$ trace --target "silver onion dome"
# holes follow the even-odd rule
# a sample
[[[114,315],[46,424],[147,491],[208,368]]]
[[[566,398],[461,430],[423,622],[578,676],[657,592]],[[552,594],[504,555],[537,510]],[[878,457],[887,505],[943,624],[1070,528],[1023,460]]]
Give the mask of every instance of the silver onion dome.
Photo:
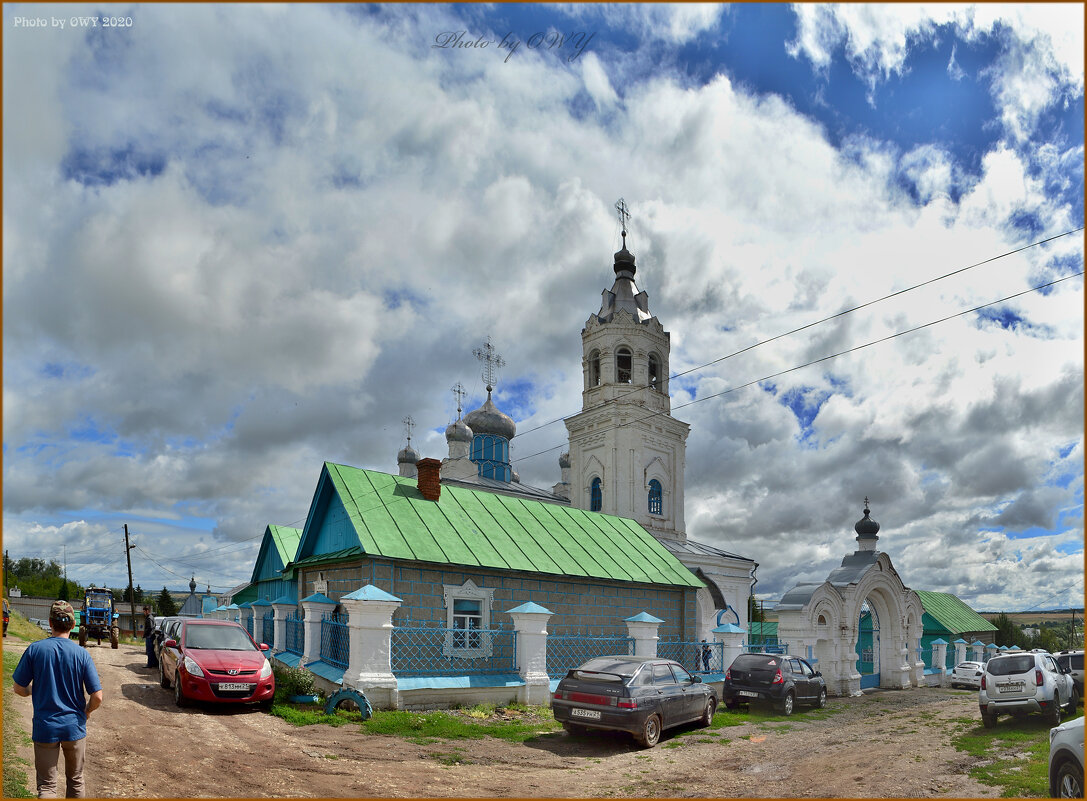
[[[465,423],[464,419],[459,419],[448,426],[445,432],[447,443],[462,442],[467,443],[471,442],[474,434],[473,430]]]
[[[406,464],[404,463],[416,464],[419,459],[419,455],[410,445],[406,445],[405,448],[401,449],[398,454],[397,459],[398,464]]]
[[[488,390],[488,397],[484,404],[478,409],[466,414],[463,420],[475,435],[495,435],[503,437],[509,440],[513,439],[516,433],[516,425],[511,417],[497,409],[492,400],[490,387]]]

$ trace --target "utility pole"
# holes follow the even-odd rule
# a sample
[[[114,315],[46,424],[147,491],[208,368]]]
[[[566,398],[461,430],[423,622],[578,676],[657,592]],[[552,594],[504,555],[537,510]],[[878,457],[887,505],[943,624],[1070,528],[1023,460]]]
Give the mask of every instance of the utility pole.
[[[126,549],[126,557],[128,569],[128,573],[130,593],[130,610],[133,629],[133,638],[136,634],[136,624],[134,594],[134,589],[131,565],[130,551],[134,546],[129,544],[129,535],[127,523],[124,526]]]

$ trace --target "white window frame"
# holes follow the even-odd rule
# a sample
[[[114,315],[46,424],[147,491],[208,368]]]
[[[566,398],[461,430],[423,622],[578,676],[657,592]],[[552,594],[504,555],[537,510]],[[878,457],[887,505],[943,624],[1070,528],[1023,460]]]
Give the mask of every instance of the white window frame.
[[[480,588],[470,578],[461,585],[443,585],[444,602],[446,607],[446,630],[443,646],[443,656],[469,659],[476,658],[489,658],[493,652],[493,646],[489,632],[494,592],[494,588]],[[453,621],[455,600],[480,601],[481,622],[482,632],[480,636],[478,648],[458,647],[453,643],[454,631]]]

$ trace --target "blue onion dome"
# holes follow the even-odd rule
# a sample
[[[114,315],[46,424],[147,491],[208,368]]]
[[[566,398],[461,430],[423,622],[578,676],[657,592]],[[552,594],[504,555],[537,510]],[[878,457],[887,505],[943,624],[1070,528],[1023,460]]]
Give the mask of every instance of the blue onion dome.
[[[409,444],[399,451],[397,458],[398,464],[406,464],[404,463],[416,464],[419,459],[419,455]]]
[[[870,518],[870,510],[866,504],[864,511],[864,515],[862,519],[856,523],[854,527],[857,534],[861,537],[876,537],[881,525]]]
[[[565,469],[569,468],[571,464],[569,451],[561,453],[559,457],[559,463],[560,469]]]
[[[445,432],[446,442],[451,444],[455,442],[471,443],[474,433],[472,429],[465,423],[464,419],[459,419],[448,426]]]
[[[513,439],[516,433],[516,425],[512,418],[497,409],[491,398],[491,391],[489,387],[487,401],[478,409],[467,414],[463,419],[470,428],[474,435],[495,435],[503,437],[509,440]]]

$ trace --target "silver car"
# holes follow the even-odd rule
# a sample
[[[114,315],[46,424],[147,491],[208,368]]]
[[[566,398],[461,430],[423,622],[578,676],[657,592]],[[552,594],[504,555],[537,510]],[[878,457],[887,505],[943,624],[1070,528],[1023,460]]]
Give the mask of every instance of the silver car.
[[[1049,788],[1051,797],[1070,798],[1084,798],[1084,718],[1082,717],[1051,729],[1050,733],[1049,776]]]
[[[987,728],[995,727],[999,714],[1010,714],[1018,716],[1030,713],[1041,713],[1055,726],[1060,724],[1061,709],[1066,706],[1071,715],[1076,712],[1077,694],[1068,669],[1061,669],[1051,654],[1025,652],[995,656],[986,663],[979,691],[979,706],[983,725]]]
[[[956,665],[950,677],[950,684],[951,688],[962,687],[969,689],[980,689],[980,684],[983,673],[984,667],[983,663],[974,661],[964,661]]]

